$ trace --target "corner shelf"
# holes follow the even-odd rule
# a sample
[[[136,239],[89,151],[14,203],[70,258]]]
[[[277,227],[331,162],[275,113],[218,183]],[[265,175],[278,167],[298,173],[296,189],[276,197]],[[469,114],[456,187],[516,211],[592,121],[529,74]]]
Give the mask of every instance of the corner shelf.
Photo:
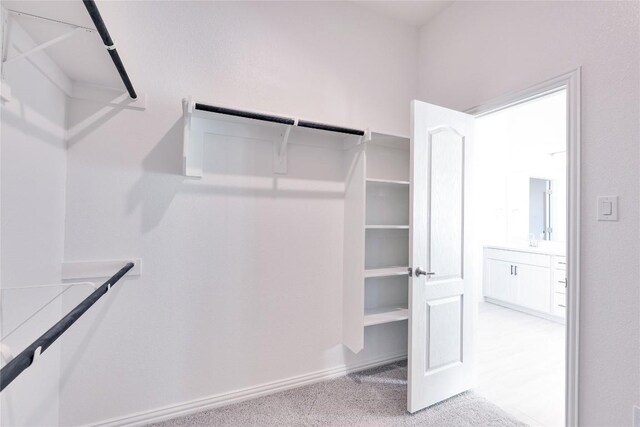
[[[403,275],[408,275],[409,269],[408,265],[405,267],[394,267],[373,269],[369,269],[365,270],[364,278],[385,277]]]
[[[364,327],[400,321],[408,319],[408,307],[389,306],[391,307],[383,307],[369,310],[365,310],[364,321]]]

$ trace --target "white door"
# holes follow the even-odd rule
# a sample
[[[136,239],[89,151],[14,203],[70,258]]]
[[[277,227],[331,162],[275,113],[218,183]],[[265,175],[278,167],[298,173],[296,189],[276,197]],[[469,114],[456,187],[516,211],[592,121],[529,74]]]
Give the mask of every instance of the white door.
[[[414,100],[412,106],[411,169],[412,182],[410,256],[412,271],[409,289],[408,411],[414,412],[458,394],[473,387],[473,345],[474,307],[470,274],[469,235],[469,181],[467,172],[474,120],[470,115]]]

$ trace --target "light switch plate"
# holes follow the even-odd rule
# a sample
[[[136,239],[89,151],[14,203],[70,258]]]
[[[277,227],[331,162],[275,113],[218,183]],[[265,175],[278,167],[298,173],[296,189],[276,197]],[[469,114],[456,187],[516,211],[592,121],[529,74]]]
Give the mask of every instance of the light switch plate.
[[[618,221],[618,196],[602,196],[597,198],[597,215],[598,221]]]

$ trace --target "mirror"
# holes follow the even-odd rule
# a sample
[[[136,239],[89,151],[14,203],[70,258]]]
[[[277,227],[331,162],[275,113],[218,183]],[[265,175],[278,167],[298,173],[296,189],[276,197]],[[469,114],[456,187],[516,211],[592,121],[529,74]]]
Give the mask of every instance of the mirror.
[[[536,178],[530,178],[529,187],[529,232],[535,240],[552,240],[552,234],[553,230],[551,226],[552,200],[551,196],[552,192],[551,184],[551,180]]]

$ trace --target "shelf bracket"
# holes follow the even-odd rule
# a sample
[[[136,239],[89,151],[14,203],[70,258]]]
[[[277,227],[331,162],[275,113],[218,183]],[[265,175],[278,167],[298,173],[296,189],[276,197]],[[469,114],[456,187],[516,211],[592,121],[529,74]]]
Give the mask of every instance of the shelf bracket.
[[[195,104],[190,97],[182,100],[183,112],[183,174],[188,177],[198,178],[202,178],[203,172],[203,153],[204,135],[200,129],[193,129],[192,122],[192,118]]]
[[[0,14],[2,21],[2,37],[1,52],[0,73],[0,77],[3,83],[5,78],[4,65],[8,55],[9,45],[10,23],[11,23],[9,15],[5,8],[0,8]],[[3,101],[8,101],[9,98],[5,99],[3,96]]]
[[[286,126],[282,135],[282,140],[278,143],[274,141],[273,148],[274,148],[273,157],[274,173],[279,174],[287,174],[287,153],[288,141],[292,127],[297,125],[298,119],[294,119],[295,123],[292,125],[288,125]]]
[[[5,365],[12,360],[14,356],[13,355],[11,348],[7,345],[3,343],[0,343],[0,356],[2,359],[2,365]]]
[[[368,128],[364,130],[364,133],[360,138],[359,144],[363,143],[367,143],[371,141],[372,139],[371,130]]]
[[[61,35],[39,45],[25,52],[23,52],[11,58],[6,59],[3,61],[3,65],[9,64],[18,60],[29,56],[48,47],[58,43],[68,38],[77,33],[85,30],[79,27],[77,27]]]
[[[343,138],[343,150],[348,150],[365,144],[371,141],[371,130],[367,128],[364,131],[363,135],[348,135]]]

